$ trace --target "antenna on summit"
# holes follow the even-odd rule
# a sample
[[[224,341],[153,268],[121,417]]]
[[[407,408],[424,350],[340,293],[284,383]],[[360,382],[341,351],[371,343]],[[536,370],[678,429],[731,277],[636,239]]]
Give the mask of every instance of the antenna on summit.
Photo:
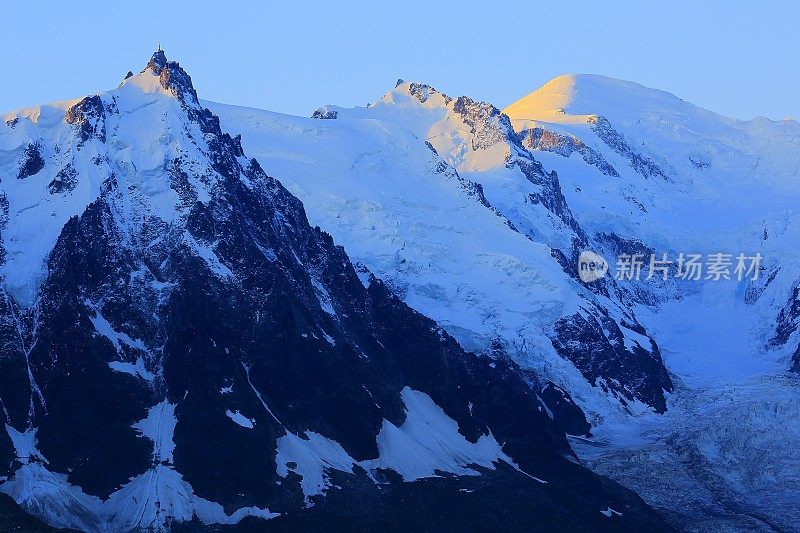
[[[161,52],[162,50],[160,45],[160,41],[158,41],[157,48],[158,46],[158,51]]]

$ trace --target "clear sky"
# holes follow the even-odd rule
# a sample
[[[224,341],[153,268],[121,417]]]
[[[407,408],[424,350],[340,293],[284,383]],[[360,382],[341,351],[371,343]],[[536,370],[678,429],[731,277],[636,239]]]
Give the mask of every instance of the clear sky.
[[[141,70],[159,41],[170,59],[178,60],[191,75],[201,98],[307,116],[322,104],[353,106],[376,100],[400,78],[427,83],[451,95],[467,95],[503,107],[562,73],[596,73],[630,80],[667,91],[706,108],[734,117],[800,118],[800,7],[793,1],[596,2],[588,1],[453,2],[447,0],[378,2],[312,1],[190,3],[142,1],[130,2],[44,2],[8,0],[0,8],[0,56],[0,112],[114,88],[128,70]]]

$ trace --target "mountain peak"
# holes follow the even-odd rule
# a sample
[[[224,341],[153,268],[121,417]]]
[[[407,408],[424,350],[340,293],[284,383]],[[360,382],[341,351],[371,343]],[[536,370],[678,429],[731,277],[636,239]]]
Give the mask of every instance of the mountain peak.
[[[123,81],[123,85],[130,84],[136,85],[147,92],[162,90],[174,96],[184,104],[193,107],[199,107],[199,101],[190,76],[176,61],[169,61],[164,51],[160,47],[153,54],[144,69],[137,76],[127,75]]]
[[[412,102],[416,100],[420,104],[422,104],[427,107],[438,107],[448,105],[453,99],[447,95],[424,83],[408,82],[399,78],[394,88],[381,99],[385,103],[392,103],[397,104],[406,99],[410,98]]]
[[[151,69],[155,75],[160,75],[163,69],[167,66],[168,62],[167,58],[163,50],[159,47],[157,51],[153,53],[145,69]]]
[[[550,122],[576,122],[580,123],[587,122],[591,115],[573,112],[572,105],[577,93],[579,75],[561,75],[549,81],[541,87],[506,107],[503,112],[513,120],[538,120]]]
[[[663,114],[688,113],[695,111],[696,107],[667,92],[650,88],[633,82],[595,74],[565,74],[552,79],[539,88],[506,107],[504,111],[513,121],[522,121],[531,120],[558,123],[579,123],[594,122],[598,116],[617,117],[657,113]]]

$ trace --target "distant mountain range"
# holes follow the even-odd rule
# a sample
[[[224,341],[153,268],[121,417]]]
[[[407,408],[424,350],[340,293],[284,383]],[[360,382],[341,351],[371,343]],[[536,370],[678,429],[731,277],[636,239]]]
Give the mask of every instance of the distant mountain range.
[[[129,73],[116,90],[6,114],[0,126],[0,396],[6,431],[0,433],[0,490],[10,521],[27,520],[13,504],[53,527],[90,531],[253,529],[677,530],[791,530],[798,521],[800,332],[798,238],[794,210],[800,166],[800,126],[796,121],[736,121],[699,108],[666,93],[602,76],[562,75],[505,109],[400,80],[383,98],[363,108],[321,107],[308,119],[199,100],[188,74],[159,49],[139,74]],[[728,260],[726,275],[681,276],[683,256]],[[609,274],[587,282],[578,267],[586,250],[607,260]],[[620,258],[640,257],[644,276],[620,276]],[[751,259],[746,277],[736,270],[738,257]],[[665,267],[653,276],[652,257]]]

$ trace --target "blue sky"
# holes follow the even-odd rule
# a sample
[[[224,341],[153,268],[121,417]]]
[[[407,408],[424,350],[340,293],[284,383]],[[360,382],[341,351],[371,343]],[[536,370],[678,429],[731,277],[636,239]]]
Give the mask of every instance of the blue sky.
[[[650,2],[508,2],[496,0],[468,8],[465,2],[436,1],[426,2],[262,2],[192,3],[138,1],[97,3],[61,2],[48,5],[30,0],[3,2],[0,37],[3,71],[0,87],[0,112],[116,87],[127,70],[140,70],[159,41],[170,59],[179,60],[193,78],[201,98],[308,116],[320,104],[363,105],[391,89],[398,78],[426,82],[451,95],[465,94],[503,107],[561,73],[596,73],[626,79],[671,92],[698,105],[735,117],[800,118],[800,7],[794,2],[671,2],[660,5]]]

